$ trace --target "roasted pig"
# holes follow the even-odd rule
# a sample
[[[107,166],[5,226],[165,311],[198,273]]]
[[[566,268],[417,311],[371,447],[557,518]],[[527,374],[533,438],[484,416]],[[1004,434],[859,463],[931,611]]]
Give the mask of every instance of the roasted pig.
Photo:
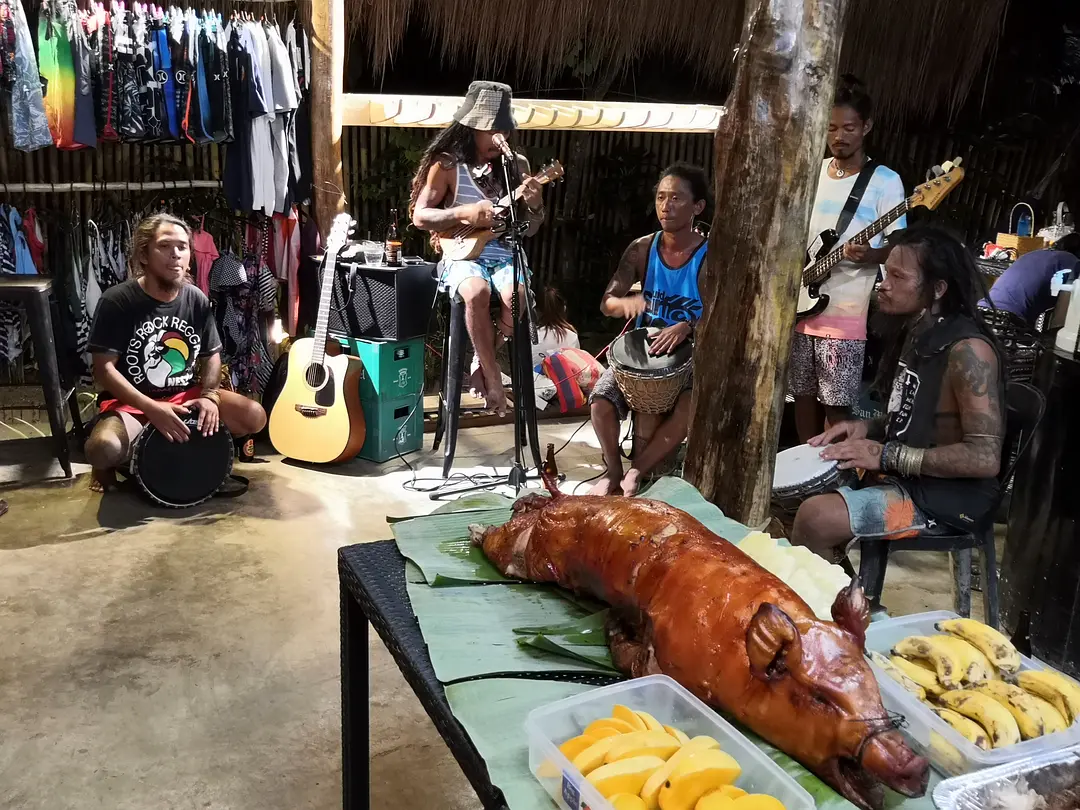
[[[661,672],[674,678],[706,702],[726,712],[809,768],[853,803],[868,810],[881,807],[885,795],[880,782],[907,796],[923,796],[928,782],[928,761],[910,749],[883,707],[877,683],[862,653],[870,610],[856,583],[840,592],[832,609],[835,623],[818,620],[801,598],[781,581],[691,516],[662,502],[634,498],[561,495],[549,479],[552,498],[534,495],[518,500],[513,518],[503,526],[472,527],[473,539],[502,573],[516,579],[550,583],[606,601],[612,607],[608,638],[616,666],[634,677]]]

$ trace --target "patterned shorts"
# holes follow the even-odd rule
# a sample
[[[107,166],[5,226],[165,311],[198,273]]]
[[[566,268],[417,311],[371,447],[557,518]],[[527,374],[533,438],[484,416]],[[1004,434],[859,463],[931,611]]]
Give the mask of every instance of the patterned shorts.
[[[847,505],[850,526],[853,536],[858,539],[884,539],[895,540],[909,538],[937,529],[940,524],[925,514],[918,508],[902,485],[893,478],[876,478],[873,485],[858,488],[842,487],[837,490]]]
[[[793,396],[815,396],[822,404],[832,407],[849,407],[858,402],[862,379],[865,348],[865,341],[816,337],[796,332],[793,339],[789,369],[789,389]]]
[[[615,378],[614,371],[609,366],[597,381],[589,397],[590,406],[596,399],[603,399],[608,401],[615,407],[620,421],[624,421],[630,413],[629,405]],[[693,375],[691,374],[682,390],[684,392],[692,390]]]
[[[444,263],[439,283],[440,289],[446,290],[451,296],[455,296],[461,283],[470,278],[481,278],[487,281],[493,295],[498,295],[502,290],[511,288],[513,277],[513,263],[509,260],[493,264],[488,264],[474,261],[457,260]]]

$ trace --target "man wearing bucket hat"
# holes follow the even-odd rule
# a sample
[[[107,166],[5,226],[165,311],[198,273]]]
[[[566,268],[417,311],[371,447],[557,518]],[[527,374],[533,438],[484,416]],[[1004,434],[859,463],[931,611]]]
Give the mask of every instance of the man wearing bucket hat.
[[[454,115],[454,121],[429,143],[412,184],[411,207],[413,225],[434,234],[465,225],[489,229],[495,221],[494,203],[508,193],[498,161],[500,150],[497,140],[516,129],[511,109],[511,87],[501,83],[478,81],[471,84],[464,101]],[[479,362],[472,375],[471,387],[485,399],[487,407],[503,414],[507,407],[502,375],[495,356],[493,323],[489,312],[492,294],[500,296],[502,303],[498,326],[505,339],[512,333],[511,302],[514,277],[512,249],[503,238],[489,242],[475,260],[442,261],[441,287],[453,296],[460,296],[466,305],[466,323]],[[529,165],[523,156],[517,155],[516,170],[523,179],[519,216],[529,221],[527,236],[536,232],[545,217],[540,184],[529,176]]]

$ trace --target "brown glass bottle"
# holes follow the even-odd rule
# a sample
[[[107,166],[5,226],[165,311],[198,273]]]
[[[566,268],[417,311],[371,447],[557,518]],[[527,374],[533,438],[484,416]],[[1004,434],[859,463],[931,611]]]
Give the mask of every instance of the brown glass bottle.
[[[391,218],[388,226],[384,243],[384,262],[386,266],[393,267],[398,267],[402,265],[402,241],[399,234],[398,223],[398,209],[391,209]]]

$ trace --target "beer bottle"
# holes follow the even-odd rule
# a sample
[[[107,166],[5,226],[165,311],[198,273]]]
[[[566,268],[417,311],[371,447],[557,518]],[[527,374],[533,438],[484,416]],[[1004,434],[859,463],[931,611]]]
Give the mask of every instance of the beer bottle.
[[[398,228],[398,209],[392,209],[390,222],[387,229],[384,245],[384,262],[386,266],[397,267],[402,265],[402,242]]]

